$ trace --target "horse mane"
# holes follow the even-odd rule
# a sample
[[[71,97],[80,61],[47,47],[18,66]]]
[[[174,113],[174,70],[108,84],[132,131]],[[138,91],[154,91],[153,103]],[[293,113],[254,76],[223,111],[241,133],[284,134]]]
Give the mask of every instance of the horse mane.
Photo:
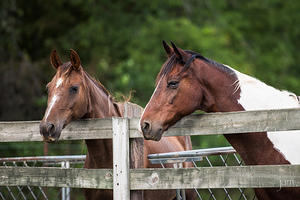
[[[111,100],[112,103],[115,109],[119,116],[122,116],[122,112],[121,112],[119,103],[116,102],[114,98],[110,93],[102,84],[89,74],[85,71],[83,69],[83,72],[86,78],[93,83],[94,83],[95,86],[106,94],[108,99]]]
[[[107,96],[112,97],[112,96],[106,88],[98,81],[86,72],[84,70],[84,73],[88,79],[94,83],[98,88],[104,92]]]
[[[100,89],[108,96],[109,96],[114,103],[116,102],[115,99],[106,88],[102,85],[100,81],[96,80],[96,79],[86,72],[84,71],[85,74],[89,80],[90,80]],[[120,102],[130,102],[131,99],[133,95],[134,91],[130,90],[132,91],[130,91],[128,96],[122,95],[121,96],[123,99],[124,100]]]
[[[184,51],[192,56],[196,56],[196,58],[200,59],[214,67],[215,67],[224,72],[230,74],[235,74],[233,70],[225,65],[217,62],[213,60],[209,59],[205,57],[199,53],[189,50],[184,50]],[[177,59],[175,54],[173,54],[163,66],[160,71],[156,79],[156,86],[161,77],[167,74],[172,70],[175,65],[180,63],[181,62]]]

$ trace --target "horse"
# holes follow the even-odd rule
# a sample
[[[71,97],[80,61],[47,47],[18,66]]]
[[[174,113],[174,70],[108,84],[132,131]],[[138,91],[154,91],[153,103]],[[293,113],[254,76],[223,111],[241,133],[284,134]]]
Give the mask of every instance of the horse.
[[[192,113],[197,110],[201,110],[207,112],[219,112],[242,111],[270,109],[300,108],[298,97],[293,93],[276,89],[262,82],[255,78],[240,72],[232,68],[209,59],[196,52],[179,48],[173,42],[171,47],[163,40],[163,46],[168,56],[159,73],[156,80],[156,87],[151,98],[145,108],[141,118],[140,123],[144,138],[158,141],[161,139],[163,132],[173,125],[183,117]],[[300,164],[300,158],[299,131],[283,131],[281,132],[263,132],[240,134],[232,134],[224,135],[229,142],[237,151],[247,165],[265,165],[288,164]],[[300,188],[282,188],[278,189],[274,188],[263,189],[255,189],[255,193],[258,199],[269,200],[296,199],[300,198]]]
[[[43,118],[40,124],[40,132],[45,142],[57,142],[64,127],[68,125],[73,120],[89,118],[106,118],[114,116],[121,117],[123,116],[121,104],[115,102],[113,98],[101,83],[90,76],[83,68],[81,64],[80,58],[76,51],[70,49],[70,61],[65,63],[62,62],[56,50],[51,51],[50,62],[52,66],[56,71],[55,75],[47,85],[48,95],[48,104]],[[113,164],[112,139],[94,139],[85,141],[87,148],[87,153],[84,167],[89,169],[104,168],[112,168]],[[167,138],[158,143],[149,140],[144,142],[144,168],[156,168],[160,165],[152,165],[146,157],[149,154],[192,149],[190,137],[174,137]],[[175,199],[176,194],[174,190],[159,190],[157,191],[147,190],[144,193],[144,200],[156,199],[161,200]],[[93,200],[100,199],[109,200],[113,199],[113,194],[112,190],[84,189],[84,195],[86,199]],[[190,189],[187,193],[187,199],[195,199],[196,193]],[[192,163],[184,163],[184,167],[191,167]],[[171,165],[166,166],[171,168]]]

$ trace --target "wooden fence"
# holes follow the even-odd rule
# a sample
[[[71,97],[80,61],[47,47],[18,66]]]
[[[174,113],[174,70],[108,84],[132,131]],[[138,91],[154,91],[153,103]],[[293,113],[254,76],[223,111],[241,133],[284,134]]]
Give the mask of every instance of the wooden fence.
[[[139,118],[130,118],[129,114],[126,118],[95,119],[73,122],[64,129],[61,135],[61,140],[99,139],[108,138],[113,138],[114,169],[68,169],[40,167],[36,168],[14,167],[0,167],[0,186],[8,186],[25,185],[49,187],[64,187],[110,189],[114,189],[114,199],[125,199],[133,198],[142,194],[136,193],[130,194],[130,190],[146,190],[187,188],[233,188],[300,187],[300,165],[245,166],[223,167],[207,167],[182,169],[129,169],[133,168],[139,168],[143,165],[138,161],[141,156],[142,135],[139,131]],[[197,135],[225,134],[270,131],[300,130],[300,109],[285,109],[283,110],[272,110],[192,115],[184,118],[166,132],[164,136]],[[42,141],[39,131],[39,122],[0,122],[0,142],[33,141]],[[129,138],[137,138],[132,142],[129,146]],[[129,153],[132,161],[130,165]],[[141,113],[137,112],[133,117]],[[134,152],[138,154],[133,156]]]

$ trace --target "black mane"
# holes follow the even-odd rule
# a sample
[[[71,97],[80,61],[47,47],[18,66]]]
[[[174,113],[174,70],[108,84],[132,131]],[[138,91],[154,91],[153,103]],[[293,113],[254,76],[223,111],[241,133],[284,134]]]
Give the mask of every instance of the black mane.
[[[184,50],[184,51],[192,56],[196,56],[194,57],[204,61],[212,66],[213,66],[219,69],[224,72],[228,73],[229,74],[234,74],[234,71],[230,68],[224,65],[213,60],[209,59],[198,53],[190,50]],[[160,71],[157,77],[156,83],[157,85],[158,80],[164,75],[168,74],[173,68],[173,67],[175,64],[179,64],[180,62],[177,58],[176,60],[176,56],[174,53],[169,59],[169,61],[165,64],[164,65]]]

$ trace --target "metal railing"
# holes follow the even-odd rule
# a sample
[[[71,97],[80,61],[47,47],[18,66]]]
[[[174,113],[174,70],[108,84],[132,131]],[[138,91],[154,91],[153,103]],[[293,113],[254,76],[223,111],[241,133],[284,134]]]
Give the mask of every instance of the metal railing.
[[[161,164],[161,166],[165,168],[165,164],[173,164],[174,168],[182,168],[182,162],[193,162],[195,167],[202,167],[207,166],[211,167],[216,166],[240,166],[244,164],[236,152],[232,147],[220,147],[218,148],[212,148],[178,152],[174,152],[148,155],[150,162],[154,164]],[[82,164],[87,156],[83,155],[72,155],[70,156],[48,156],[26,157],[0,158],[0,166],[31,167],[46,166],[51,167],[58,166],[64,168],[76,167],[75,164]],[[229,200],[254,200],[255,196],[253,190],[249,189],[243,189],[239,188],[235,189],[229,189],[225,188],[221,189],[203,189],[199,190],[195,189],[200,200],[216,200],[220,199]],[[7,199],[12,199],[16,200],[21,199],[25,200],[30,199],[38,200],[39,199],[49,199],[46,189],[41,187],[23,186],[7,186],[3,187],[0,187],[0,199],[6,200]],[[60,188],[57,195],[57,199],[68,200],[70,199],[71,189],[69,188]],[[177,192],[177,199],[185,200],[185,194],[184,190],[178,189]]]
[[[148,158],[152,164],[160,164],[164,167],[165,164],[169,163],[173,163],[174,168],[182,167],[182,162],[193,162],[194,166],[197,167],[210,166],[208,167],[219,166],[243,166],[243,161],[241,160],[233,147],[219,147],[217,148],[213,148],[193,150],[187,151],[156,154],[152,154],[148,155]],[[256,198],[252,189],[244,189],[240,188],[234,189],[229,189],[225,188],[221,189],[206,189],[198,190],[194,188],[200,200],[216,200],[220,199],[229,200],[236,200],[234,199],[243,200],[255,200]],[[177,189],[177,199],[180,200],[180,199],[185,200],[185,195],[184,190]]]
[[[9,166],[20,167],[41,167],[39,166],[56,167],[67,168],[74,167],[75,164],[83,164],[86,157],[85,155],[70,155],[68,156],[46,156],[24,157],[0,158],[0,166],[9,167]],[[47,194],[47,189],[42,187],[24,186],[7,186],[3,187],[0,187],[0,199],[5,200],[13,199],[14,200],[20,200],[18,199],[27,200],[32,199],[37,200],[42,199],[47,200],[51,200]],[[57,192],[56,191],[57,195],[54,199],[70,200],[71,189],[67,187],[62,188],[56,188]]]

